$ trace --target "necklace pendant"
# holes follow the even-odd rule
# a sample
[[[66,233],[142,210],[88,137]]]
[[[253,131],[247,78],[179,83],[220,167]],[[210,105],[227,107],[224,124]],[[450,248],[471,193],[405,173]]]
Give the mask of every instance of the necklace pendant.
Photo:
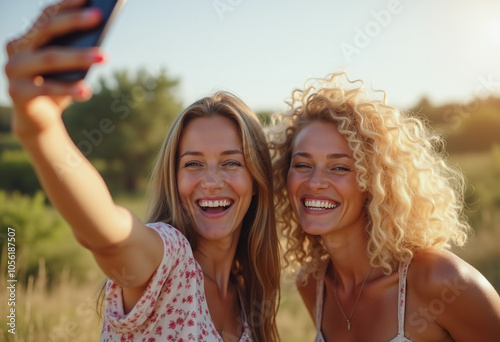
[[[351,328],[351,323],[349,319],[347,322],[347,331],[350,332]]]

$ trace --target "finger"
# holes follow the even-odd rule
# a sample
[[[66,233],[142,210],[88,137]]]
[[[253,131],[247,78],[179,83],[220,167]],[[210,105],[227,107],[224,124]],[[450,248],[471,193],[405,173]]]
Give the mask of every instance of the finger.
[[[63,0],[52,5],[45,7],[41,14],[40,14],[27,34],[31,33],[31,36],[35,32],[46,26],[52,19],[65,12],[70,11],[77,12],[75,11],[81,10],[86,2],[86,0]]]
[[[56,37],[76,31],[81,31],[91,29],[97,26],[102,21],[102,15],[100,10],[96,8],[81,9],[50,12],[46,9],[28,32],[19,38],[12,41],[7,44],[7,52],[9,56],[24,51],[31,51],[40,48],[48,43]]]
[[[81,7],[85,4],[86,4],[87,0],[63,0],[47,7],[46,8],[48,13],[51,13],[68,9],[72,9]]]
[[[6,47],[7,53],[10,56],[15,53],[21,51],[24,46],[24,48],[28,47],[32,36],[43,27],[47,25],[48,20],[53,17],[62,11],[70,9],[75,9],[81,7],[85,4],[86,0],[64,0],[59,2],[45,8],[42,12],[29,30],[24,34],[20,37],[9,42]]]
[[[63,12],[59,15],[53,17],[43,29],[37,30],[33,37],[31,48],[36,49],[45,45],[55,38],[63,35],[77,31],[83,31],[91,29],[97,26],[102,21],[102,12],[97,8],[90,8],[86,9],[68,12]]]
[[[29,53],[19,54],[11,58],[5,66],[5,73],[9,79],[20,78],[33,78],[37,76],[50,73],[66,71],[83,70],[89,69],[92,64],[104,62],[106,58],[99,48],[88,48],[70,49],[55,47],[45,49]]]
[[[76,101],[84,101],[89,99],[92,95],[92,90],[82,81],[72,83],[68,83],[53,81],[45,81],[40,78],[35,78],[34,80],[24,79],[17,79],[14,81],[9,83],[9,94],[13,100],[14,103],[23,103],[40,96],[49,96],[54,98],[59,97],[69,96]]]

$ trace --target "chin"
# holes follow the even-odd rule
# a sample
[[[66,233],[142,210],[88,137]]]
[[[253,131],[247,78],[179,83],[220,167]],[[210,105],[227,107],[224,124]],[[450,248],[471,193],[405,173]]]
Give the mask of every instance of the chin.
[[[318,225],[304,224],[306,225],[301,225],[303,231],[311,235],[322,235],[326,233],[327,232],[324,225]]]
[[[229,234],[228,232],[215,229],[208,229],[206,230],[198,231],[198,235],[199,235],[205,239],[210,240],[216,240],[221,239],[228,235]]]
[[[225,227],[205,227],[201,229],[198,229],[198,235],[204,239],[214,241],[223,239],[231,235],[234,231],[227,228],[227,226],[223,226]]]

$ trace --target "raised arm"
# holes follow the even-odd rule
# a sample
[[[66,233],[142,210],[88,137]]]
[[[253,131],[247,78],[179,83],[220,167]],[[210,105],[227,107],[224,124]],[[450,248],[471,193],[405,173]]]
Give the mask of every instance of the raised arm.
[[[66,0],[51,6],[47,7],[28,33],[21,37],[8,43],[7,48],[9,59],[5,69],[9,82],[9,92],[13,102],[13,119],[12,128],[29,154],[39,179],[50,200],[73,229],[74,235],[81,244],[92,252],[104,273],[124,287],[140,289],[144,287],[161,261],[163,249],[159,235],[147,227],[128,210],[115,204],[101,176],[73,143],[64,126],[62,119],[63,110],[73,101],[85,101],[91,97],[91,90],[84,82],[68,83],[45,80],[39,75],[51,72],[87,68],[104,60],[104,56],[98,48],[76,49],[43,47],[53,37],[79,29],[95,27],[102,18],[97,10],[79,8],[86,0]]]

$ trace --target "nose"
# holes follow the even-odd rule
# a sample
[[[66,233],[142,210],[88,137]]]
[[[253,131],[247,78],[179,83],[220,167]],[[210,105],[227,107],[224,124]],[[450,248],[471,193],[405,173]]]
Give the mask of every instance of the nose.
[[[223,176],[220,171],[216,167],[210,166],[211,167],[207,167],[207,169],[205,173],[201,182],[201,186],[205,189],[210,191],[217,190],[222,188],[224,184]]]
[[[311,174],[309,179],[308,181],[308,185],[311,190],[316,191],[324,189],[328,187],[328,183],[326,179],[324,170],[320,168],[315,168]]]

